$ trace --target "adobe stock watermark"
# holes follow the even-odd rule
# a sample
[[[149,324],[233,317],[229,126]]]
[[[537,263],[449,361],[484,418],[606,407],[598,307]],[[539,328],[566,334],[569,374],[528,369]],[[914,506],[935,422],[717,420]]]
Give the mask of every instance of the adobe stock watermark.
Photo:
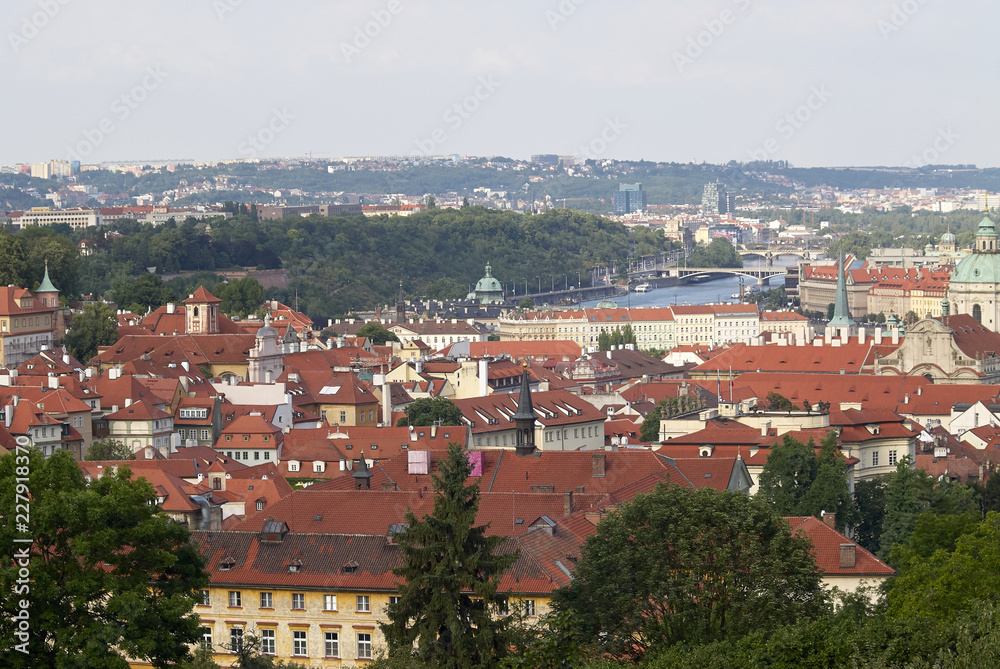
[[[587,0],[561,0],[555,10],[550,9],[545,11],[545,16],[551,30],[557,30],[559,26],[567,21],[570,17],[574,15],[578,7],[584,4]]]
[[[485,77],[479,77],[478,82],[472,93],[446,108],[442,115],[442,119],[447,126],[448,130],[443,127],[434,128],[427,138],[414,140],[419,151],[415,152],[427,157],[435,154],[438,147],[446,142],[449,136],[449,130],[453,132],[458,130],[480,107],[485,101],[492,97],[498,88],[503,84],[490,75]]]
[[[877,26],[884,40],[888,40],[895,33],[901,30],[912,19],[929,0],[903,0],[903,2],[893,5],[888,19],[878,19]]]
[[[367,21],[364,25],[355,27],[354,39],[350,42],[341,42],[340,48],[345,60],[349,65],[355,57],[360,56],[365,49],[389,27],[395,17],[403,11],[401,0],[389,0],[383,9],[374,10],[371,12],[372,20]]]
[[[586,144],[579,147],[575,155],[577,163],[588,160],[596,160],[605,154],[611,144],[617,140],[629,126],[621,121],[620,117],[606,118],[604,126],[598,134]]]
[[[289,127],[290,123],[295,117],[284,106],[280,109],[275,107],[270,118],[256,133],[247,136],[246,140],[240,143],[238,150],[241,155],[251,159],[259,157],[260,153],[278,137],[283,132]]]
[[[952,148],[958,139],[960,139],[960,135],[954,132],[950,125],[946,128],[938,128],[937,133],[934,139],[922,152],[905,161],[903,165],[910,168],[915,169],[938,163],[943,154]]]
[[[811,87],[808,95],[803,103],[791,111],[778,118],[774,125],[774,129],[783,140],[788,141],[811,120],[817,111],[823,108],[833,96],[832,92],[827,89],[825,85]],[[747,150],[751,161],[765,161],[770,159],[780,150],[781,145],[776,137],[772,136],[763,141],[761,148]]]
[[[225,20],[226,15],[236,10],[244,4],[245,0],[213,0],[212,5],[217,15],[220,20]]]
[[[67,159],[73,161],[81,161],[91,155],[105,140],[111,134],[148,98],[150,94],[160,86],[168,75],[160,66],[148,66],[146,70],[146,74],[138,84],[115,98],[110,105],[110,115],[103,118],[93,128],[87,128],[82,131],[83,139],[74,145],[66,147]]]
[[[729,26],[735,24],[740,14],[732,9],[727,8],[720,11],[717,17],[704,21],[702,30],[687,39],[687,43],[683,50],[674,52],[673,59],[679,73],[683,73],[686,68],[695,63],[726,31]],[[751,7],[751,0],[731,0],[738,10],[745,12]]]
[[[37,0],[38,10],[22,18],[19,32],[8,32],[8,40],[13,51],[17,53],[41,32],[61,11],[72,0]]]

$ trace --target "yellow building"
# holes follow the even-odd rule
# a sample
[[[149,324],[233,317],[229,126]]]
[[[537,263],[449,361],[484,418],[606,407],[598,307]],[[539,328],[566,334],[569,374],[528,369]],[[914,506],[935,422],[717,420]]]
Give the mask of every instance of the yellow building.
[[[229,667],[235,656],[229,649],[241,643],[245,634],[252,633],[260,638],[262,651],[286,662],[300,662],[312,668],[362,667],[387,646],[378,624],[388,622],[387,607],[396,595],[396,578],[391,571],[400,561],[399,546],[387,535],[292,533],[285,522],[270,520],[264,523],[261,532],[240,531],[194,532],[193,537],[208,562],[210,585],[201,592],[201,603],[194,608],[205,628],[203,644],[214,649],[217,663]],[[509,589],[517,581],[522,590],[542,590],[517,597],[517,602],[535,618],[548,611],[549,594],[553,586],[532,558],[523,556],[501,583],[501,589]]]

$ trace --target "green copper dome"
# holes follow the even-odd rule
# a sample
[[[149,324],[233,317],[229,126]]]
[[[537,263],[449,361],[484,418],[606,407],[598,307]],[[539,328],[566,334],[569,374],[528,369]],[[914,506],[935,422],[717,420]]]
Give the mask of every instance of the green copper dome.
[[[950,244],[952,245],[956,244],[957,240],[956,236],[952,232],[948,231],[942,235],[939,243],[946,245]]]
[[[475,289],[476,293],[493,292],[502,292],[503,288],[499,281],[492,276],[491,271],[491,267],[488,263],[486,267],[486,274],[476,285]]]
[[[951,277],[949,285],[954,287],[956,283],[1000,283],[1000,254],[982,253],[974,253],[962,259],[957,265]]]
[[[47,262],[46,262],[43,280],[35,291],[37,293],[59,293],[58,289],[53,285],[49,277]]]
[[[977,237],[984,236],[997,236],[997,231],[994,223],[988,216],[984,216],[979,225],[976,234]]]

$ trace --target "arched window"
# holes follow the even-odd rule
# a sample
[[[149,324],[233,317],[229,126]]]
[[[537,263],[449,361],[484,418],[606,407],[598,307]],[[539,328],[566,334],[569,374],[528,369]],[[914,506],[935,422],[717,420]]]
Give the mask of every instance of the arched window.
[[[193,314],[194,317],[198,317],[199,315],[199,309],[196,305],[196,307],[194,307]]]
[[[982,323],[982,317],[981,308],[979,304],[975,304],[973,307],[972,314],[973,318],[978,322]]]

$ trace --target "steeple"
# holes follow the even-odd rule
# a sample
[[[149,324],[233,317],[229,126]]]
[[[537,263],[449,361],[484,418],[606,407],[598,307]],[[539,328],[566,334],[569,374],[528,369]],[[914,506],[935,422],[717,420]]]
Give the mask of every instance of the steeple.
[[[59,290],[53,284],[50,279],[48,271],[48,262],[46,258],[43,280],[34,292],[36,297],[41,300],[43,305],[49,307],[54,307],[58,306],[58,298]]]
[[[979,224],[976,234],[976,242],[975,253],[996,253],[998,250],[998,240],[996,227],[994,223],[987,214],[984,217]]]
[[[516,446],[515,451],[518,456],[529,456],[536,450],[534,425],[536,418],[533,410],[528,373],[527,361],[525,362],[522,375],[517,412],[513,415],[516,431]]]
[[[840,334],[844,334],[840,331],[846,327],[848,335],[856,323],[850,318],[846,285],[846,262],[845,257],[842,253],[839,260],[834,312],[833,317],[828,324],[828,328],[834,328]]]
[[[358,490],[364,489],[366,490],[370,489],[372,474],[368,467],[363,451],[360,453],[360,459],[357,470],[352,475],[355,481],[355,489]]]
[[[399,295],[396,304],[396,315],[395,317],[396,323],[405,323],[405,302],[403,294],[402,281],[401,279],[399,282]]]

